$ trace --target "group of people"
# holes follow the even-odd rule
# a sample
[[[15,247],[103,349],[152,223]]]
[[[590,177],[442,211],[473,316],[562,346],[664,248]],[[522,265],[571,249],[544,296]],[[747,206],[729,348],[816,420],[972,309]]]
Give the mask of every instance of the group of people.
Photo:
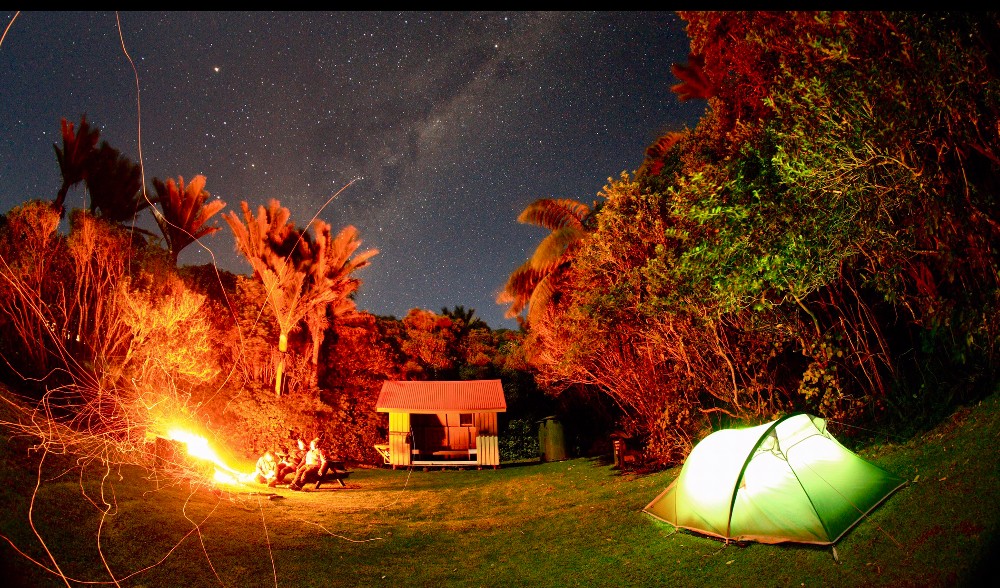
[[[324,451],[320,448],[318,439],[313,439],[307,448],[302,438],[296,440],[296,448],[281,454],[268,450],[258,459],[253,477],[256,482],[273,488],[284,482],[289,474],[293,474],[292,480],[288,484],[289,489],[299,491],[306,483],[323,475],[326,468],[328,459]]]

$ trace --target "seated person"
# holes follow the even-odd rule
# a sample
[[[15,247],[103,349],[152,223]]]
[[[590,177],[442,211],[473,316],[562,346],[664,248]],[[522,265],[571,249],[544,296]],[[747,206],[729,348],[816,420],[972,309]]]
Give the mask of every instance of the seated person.
[[[272,452],[268,450],[257,461],[253,478],[257,483],[264,484],[273,487],[277,485],[277,463]]]
[[[302,465],[296,471],[295,476],[289,486],[291,490],[301,490],[303,485],[318,478],[326,469],[328,461],[324,451],[318,446],[318,439],[313,439],[310,443],[309,449],[304,457]]]
[[[297,444],[296,448],[288,452],[285,458],[281,460],[278,464],[277,474],[276,478],[279,483],[283,483],[288,474],[294,474],[302,463],[306,453],[306,445],[302,439],[297,439]]]

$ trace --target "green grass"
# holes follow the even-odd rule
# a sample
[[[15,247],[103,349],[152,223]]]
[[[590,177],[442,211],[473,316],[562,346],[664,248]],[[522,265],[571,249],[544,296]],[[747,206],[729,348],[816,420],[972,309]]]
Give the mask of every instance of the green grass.
[[[47,457],[33,512],[34,523],[65,575],[77,581],[110,582],[101,554],[122,586],[239,587],[296,586],[936,586],[981,585],[996,572],[1000,458],[1000,396],[959,411],[930,432],[906,442],[867,448],[862,456],[914,482],[900,490],[836,544],[837,562],[831,549],[797,545],[729,544],[678,531],[640,511],[676,477],[678,468],[649,475],[622,475],[599,460],[582,459],[542,464],[507,464],[499,470],[444,471],[356,469],[343,489],[335,485],[296,494],[279,488],[274,499],[251,493],[219,493],[175,484],[159,488],[139,470],[127,469],[107,475],[95,464],[81,471],[67,458]],[[0,443],[0,533],[41,564],[53,566],[28,524],[28,507],[38,477],[38,453],[28,452],[29,440],[4,436]],[[0,570],[7,586],[66,586],[63,580],[25,559],[6,541],[0,541]],[[98,535],[102,488],[104,500],[114,505]]]

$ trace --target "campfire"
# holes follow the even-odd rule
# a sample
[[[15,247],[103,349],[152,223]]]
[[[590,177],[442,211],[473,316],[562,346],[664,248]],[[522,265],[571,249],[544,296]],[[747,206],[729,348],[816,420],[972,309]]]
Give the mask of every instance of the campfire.
[[[169,440],[181,442],[185,444],[189,455],[211,463],[214,467],[213,480],[217,483],[236,485],[250,481],[253,474],[241,472],[229,466],[210,445],[205,437],[180,428],[174,428],[169,430],[165,438]]]

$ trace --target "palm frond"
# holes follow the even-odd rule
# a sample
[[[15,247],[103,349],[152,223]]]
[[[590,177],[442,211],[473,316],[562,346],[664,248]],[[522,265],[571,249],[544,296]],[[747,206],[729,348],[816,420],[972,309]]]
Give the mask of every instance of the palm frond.
[[[496,300],[498,304],[511,304],[505,314],[505,318],[513,318],[521,314],[530,298],[531,294],[542,275],[528,261],[512,272],[503,288],[497,296]]]
[[[590,208],[586,204],[570,199],[539,199],[528,205],[517,218],[520,223],[536,225],[553,231],[568,226],[573,226],[583,230],[583,221],[590,212]]]
[[[586,205],[573,199],[539,199],[528,205],[517,218],[519,222],[543,227],[552,231],[538,245],[530,258],[510,275],[504,287],[497,296],[496,301],[500,304],[510,304],[505,314],[506,318],[519,317],[526,307],[534,316],[551,300],[554,277],[571,258],[574,250],[588,232],[583,223],[592,210]],[[542,288],[536,297],[536,290]]]
[[[690,54],[688,64],[674,64],[670,67],[672,72],[681,82],[672,86],[670,90],[678,95],[679,100],[686,101],[693,99],[707,99],[715,95],[715,88],[704,72],[704,59],[701,55]]]
[[[528,307],[527,320],[529,324],[539,324],[543,314],[555,296],[556,291],[553,274],[550,273],[543,277],[538,283],[534,289],[528,303]]]
[[[531,266],[542,273],[549,273],[564,260],[565,256],[587,234],[583,230],[573,226],[567,226],[556,230],[545,237],[536,248],[530,260]]]
[[[206,224],[208,220],[226,206],[225,202],[216,200],[206,203],[211,194],[205,190],[206,178],[197,174],[186,187],[182,175],[176,182],[172,179],[163,182],[154,177],[153,182],[157,194],[154,202],[160,205],[161,213],[154,215],[175,262],[180,251],[196,240],[221,230],[219,226]]]
[[[64,202],[69,189],[86,178],[88,167],[95,153],[100,133],[99,129],[91,127],[83,114],[78,130],[64,118],[61,121],[62,148],[55,144],[53,145],[62,177],[62,182],[56,198],[53,205],[59,210],[61,217],[64,213]]]

